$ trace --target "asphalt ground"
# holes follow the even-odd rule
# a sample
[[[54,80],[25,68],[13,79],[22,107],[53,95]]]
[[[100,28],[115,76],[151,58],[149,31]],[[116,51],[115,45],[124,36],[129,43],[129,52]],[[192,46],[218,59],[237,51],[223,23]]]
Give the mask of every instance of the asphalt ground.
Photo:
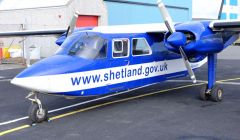
[[[154,140],[162,139],[197,140],[236,140],[240,139],[240,79],[240,61],[234,60],[221,60],[218,64],[218,72],[217,79],[220,85],[224,90],[224,98],[222,102],[202,101],[198,97],[200,89],[203,85],[203,81],[207,80],[207,69],[206,65],[196,71],[197,80],[201,81],[196,84],[192,84],[187,77],[170,81],[128,92],[117,95],[113,94],[101,97],[80,98],[69,100],[59,97],[41,95],[40,98],[43,103],[51,113],[49,113],[49,121],[39,124],[31,124],[27,117],[28,108],[31,102],[25,99],[28,91],[10,84],[8,80],[12,78],[23,69],[0,70],[0,139],[5,140],[23,140],[30,139],[39,140],[66,139],[70,140],[74,139],[93,140]]]

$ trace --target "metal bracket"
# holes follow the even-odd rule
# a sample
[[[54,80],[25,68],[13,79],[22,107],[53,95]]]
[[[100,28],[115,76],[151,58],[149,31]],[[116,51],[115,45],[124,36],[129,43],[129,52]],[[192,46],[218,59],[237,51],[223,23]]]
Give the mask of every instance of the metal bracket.
[[[25,98],[33,102],[37,103],[37,104],[39,108],[39,114],[43,114],[45,112],[43,110],[41,101],[38,99],[38,94],[35,92],[30,92]]]
[[[207,89],[211,91],[211,90],[215,84],[216,82],[216,70],[217,58],[217,54],[209,54],[208,57],[208,85]]]

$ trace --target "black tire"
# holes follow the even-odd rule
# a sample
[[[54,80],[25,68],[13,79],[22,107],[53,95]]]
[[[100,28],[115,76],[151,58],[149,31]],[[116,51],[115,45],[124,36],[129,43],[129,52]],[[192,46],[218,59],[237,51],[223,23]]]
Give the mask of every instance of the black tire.
[[[209,99],[209,95],[207,94],[206,93],[207,89],[207,85],[205,85],[201,88],[200,93],[200,99],[204,101],[205,101]]]
[[[48,113],[47,109],[43,108],[43,114],[38,114],[39,112],[39,107],[37,103],[33,103],[30,107],[28,113],[29,117],[33,124],[34,123],[40,123],[47,120],[48,116],[47,118]]]
[[[212,88],[211,93],[211,97],[212,101],[218,102],[222,101],[223,91],[223,89],[216,85]]]

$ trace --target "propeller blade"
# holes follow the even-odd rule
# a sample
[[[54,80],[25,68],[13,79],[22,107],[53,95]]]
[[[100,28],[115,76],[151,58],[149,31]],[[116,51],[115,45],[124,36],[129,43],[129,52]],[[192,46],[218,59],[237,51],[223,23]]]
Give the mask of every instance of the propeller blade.
[[[196,78],[194,73],[191,67],[187,57],[185,53],[182,48],[183,47],[179,47],[179,50],[184,61],[184,63],[187,69],[191,79],[192,79],[193,83],[196,83]]]
[[[160,10],[160,12],[168,29],[171,33],[172,33],[176,32],[174,26],[171,16],[169,14],[167,9],[162,1],[163,0],[158,0],[157,3]]]
[[[158,0],[157,3],[161,14],[168,29],[171,34],[175,33],[176,31],[174,26],[173,21],[167,10],[167,9],[164,4],[162,0]],[[187,57],[182,47],[180,45],[179,50],[181,55],[183,59],[185,65],[187,69],[191,79],[193,80],[193,83],[196,83],[196,78],[194,73],[191,67]]]
[[[78,18],[79,12],[77,11],[76,10],[72,18],[68,27],[68,28],[66,36],[68,36],[72,34],[76,25],[76,23]]]

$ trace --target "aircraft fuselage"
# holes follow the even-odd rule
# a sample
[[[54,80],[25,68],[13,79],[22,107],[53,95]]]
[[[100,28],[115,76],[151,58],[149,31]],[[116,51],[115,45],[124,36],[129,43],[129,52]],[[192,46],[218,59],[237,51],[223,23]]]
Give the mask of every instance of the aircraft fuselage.
[[[168,51],[164,45],[163,40],[164,33],[158,33],[150,34],[146,33],[116,34],[106,34],[88,31],[81,31],[76,33],[75,33],[65,40],[60,49],[54,56],[41,60],[25,70],[12,80],[13,84],[23,87],[36,92],[60,95],[69,96],[91,96],[123,91],[130,89],[149,85],[170,79],[185,76],[187,75],[187,71],[180,55],[172,52]],[[197,68],[204,64],[207,60],[203,59],[203,60],[195,63],[191,63],[192,68]]]

